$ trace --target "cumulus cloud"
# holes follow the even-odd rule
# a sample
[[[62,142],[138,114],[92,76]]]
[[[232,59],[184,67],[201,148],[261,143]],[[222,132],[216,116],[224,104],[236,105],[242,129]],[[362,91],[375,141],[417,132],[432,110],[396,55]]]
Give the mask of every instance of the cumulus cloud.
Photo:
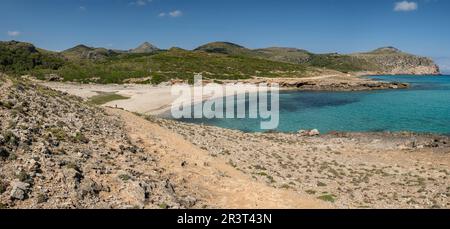
[[[180,10],[176,10],[166,13],[167,12],[162,12],[157,16],[162,17],[169,16],[174,18],[179,17],[181,17],[183,14],[184,13]]]
[[[399,2],[396,2],[395,4],[394,11],[401,12],[403,12],[414,11],[418,9],[418,3],[416,2],[403,1]]]
[[[20,35],[22,33],[19,31],[8,31],[7,34],[9,36],[15,37]]]
[[[176,11],[169,12],[169,15],[172,17],[178,17],[182,16],[183,12],[182,14],[182,11],[178,10],[174,10]]]

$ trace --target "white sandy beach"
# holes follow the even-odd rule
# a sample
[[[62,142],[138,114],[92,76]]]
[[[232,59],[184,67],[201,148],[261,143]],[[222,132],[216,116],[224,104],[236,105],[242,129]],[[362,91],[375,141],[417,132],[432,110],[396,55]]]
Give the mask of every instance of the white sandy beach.
[[[67,83],[47,82],[42,84],[51,88],[57,90],[86,99],[93,97],[102,93],[115,93],[122,96],[128,97],[130,99],[110,101],[102,106],[107,107],[114,107],[121,108],[128,111],[148,115],[160,115],[170,110],[172,105],[176,100],[179,104],[191,101],[194,104],[208,99],[212,99],[224,96],[211,94],[206,96],[192,93],[193,97],[180,97],[172,95],[171,91],[172,87],[170,86],[159,86],[132,84],[116,85],[110,84],[106,85],[98,84],[87,84]],[[254,87],[250,88],[237,84],[232,87],[237,94],[257,92],[258,88]],[[192,91],[195,89],[190,85]]]

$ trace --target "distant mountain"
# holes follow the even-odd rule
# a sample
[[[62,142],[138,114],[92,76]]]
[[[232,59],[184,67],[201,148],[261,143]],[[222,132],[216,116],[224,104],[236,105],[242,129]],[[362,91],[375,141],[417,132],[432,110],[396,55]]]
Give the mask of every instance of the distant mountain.
[[[129,51],[131,53],[152,53],[156,52],[160,50],[159,48],[153,45],[148,42],[145,42],[136,48]]]
[[[198,51],[228,55],[239,55],[260,58],[274,61],[298,64],[305,64],[316,67],[340,71],[345,73],[350,72],[364,72],[362,71],[372,72],[375,74],[439,74],[439,68],[430,58],[416,56],[411,54],[405,53],[394,47],[385,47],[379,48],[370,52],[350,54],[348,55],[335,53],[323,54],[315,54],[302,49],[281,47],[275,47],[259,49],[249,49],[233,43],[225,42],[212,42],[199,47],[193,50]]]
[[[62,77],[66,80],[82,80],[87,83],[91,79],[104,83],[120,83],[124,79],[129,78],[152,77],[151,83],[162,82],[173,79],[188,79],[196,72],[203,72],[208,79],[246,79],[254,77],[277,77],[292,78],[312,76],[320,74],[330,73],[334,74],[338,72],[347,73],[364,72],[364,74],[411,74],[415,75],[424,74],[439,74],[439,68],[431,59],[406,53],[394,47],[384,47],[368,52],[349,54],[330,53],[326,54],[316,54],[302,49],[279,47],[256,49],[251,49],[229,42],[214,42],[203,45],[192,51],[173,47],[169,50],[161,50],[147,42],[132,50],[126,51],[120,51],[79,45],[59,53],[49,51],[37,48],[31,44],[21,42],[11,41],[9,42],[0,42],[0,72],[7,72],[15,75],[24,74],[33,74],[41,78],[54,74]],[[83,65],[79,61],[83,59]]]
[[[85,45],[78,45],[74,47],[66,50],[60,53],[69,60],[85,59],[94,60],[99,60],[107,58],[118,54],[118,53],[112,50],[107,49],[103,48],[97,48],[89,47]]]
[[[253,56],[257,55],[254,51],[233,43],[227,42],[213,42],[201,46],[193,50],[199,52],[199,51],[203,52],[212,53],[222,54],[231,55],[248,55]]]

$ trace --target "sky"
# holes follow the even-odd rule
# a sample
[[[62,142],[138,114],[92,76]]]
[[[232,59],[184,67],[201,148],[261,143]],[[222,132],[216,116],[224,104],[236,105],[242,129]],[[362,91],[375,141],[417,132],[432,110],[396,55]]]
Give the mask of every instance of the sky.
[[[0,40],[16,40],[30,42],[41,48],[57,51],[65,50],[78,44],[115,49],[131,49],[146,41],[162,48],[178,47],[190,49],[212,41],[228,41],[252,48],[259,48],[272,46],[295,47],[318,53],[338,52],[347,53],[366,51],[385,46],[392,46],[411,53],[431,57],[439,63],[444,72],[450,73],[450,1],[445,0],[218,0],[1,0],[0,5]]]

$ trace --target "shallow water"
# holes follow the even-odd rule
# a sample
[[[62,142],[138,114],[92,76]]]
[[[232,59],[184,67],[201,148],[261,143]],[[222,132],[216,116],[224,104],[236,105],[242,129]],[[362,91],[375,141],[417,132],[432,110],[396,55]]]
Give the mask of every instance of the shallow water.
[[[323,133],[331,131],[408,131],[444,134],[450,134],[450,76],[375,76],[371,78],[387,81],[407,82],[411,84],[411,89],[355,92],[304,92],[296,91],[280,92],[280,124],[277,131],[288,132],[295,132],[301,129],[318,129]],[[185,119],[181,121],[196,123],[201,123],[250,132],[260,132],[260,119],[245,119]]]

